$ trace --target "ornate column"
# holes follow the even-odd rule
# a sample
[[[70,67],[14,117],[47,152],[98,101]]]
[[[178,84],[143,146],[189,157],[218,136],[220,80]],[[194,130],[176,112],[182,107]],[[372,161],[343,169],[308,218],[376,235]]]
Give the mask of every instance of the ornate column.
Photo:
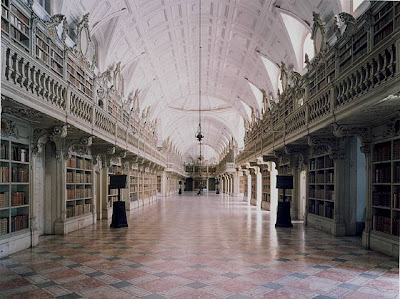
[[[233,185],[232,191],[232,195],[237,197],[238,196],[240,195],[240,172],[237,168],[236,171],[236,172],[232,174],[233,180],[232,186]]]
[[[334,172],[335,192],[335,197],[334,220],[333,235],[338,236],[342,236],[346,235],[345,212],[346,191],[345,187],[347,183],[345,177],[346,179],[346,166],[347,168],[345,157],[344,146],[339,148],[333,149],[330,152],[329,157],[333,160],[334,164],[335,174]]]
[[[252,177],[250,171],[251,170],[245,170],[247,178],[247,200],[248,204],[250,204],[252,193],[251,195],[252,190],[251,192],[252,187],[251,189],[252,183]]]
[[[362,234],[362,246],[367,249],[371,248],[370,247],[370,233],[373,228],[372,217],[372,200],[371,189],[370,187],[372,183],[371,173],[372,161],[372,152],[371,147],[372,149],[371,143],[366,141],[361,143],[360,151],[364,153],[366,161],[365,169],[366,171],[366,178],[367,182],[366,187],[367,188],[366,193],[367,197],[366,198],[366,207],[365,222],[365,226],[364,230]]]

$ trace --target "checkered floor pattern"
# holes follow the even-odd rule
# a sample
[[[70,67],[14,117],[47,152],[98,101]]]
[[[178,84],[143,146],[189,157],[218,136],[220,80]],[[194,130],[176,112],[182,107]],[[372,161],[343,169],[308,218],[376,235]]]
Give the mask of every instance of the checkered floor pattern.
[[[28,249],[0,260],[0,298],[7,298],[224,298],[361,298],[399,298],[399,260],[371,251],[363,250],[359,238],[350,237],[337,238],[305,226],[301,223],[295,223],[293,229],[281,228],[275,229],[270,212],[260,211],[244,202],[227,197],[212,195],[196,196],[185,194],[157,201],[148,206],[135,210],[128,218],[129,228],[111,229],[105,220],[65,236],[42,236],[38,247]]]

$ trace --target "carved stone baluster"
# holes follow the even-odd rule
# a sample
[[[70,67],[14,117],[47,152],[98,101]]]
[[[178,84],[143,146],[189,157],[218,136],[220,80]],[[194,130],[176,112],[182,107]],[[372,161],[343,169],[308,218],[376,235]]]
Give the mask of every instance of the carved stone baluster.
[[[44,96],[47,101],[51,103],[50,96],[50,77],[47,76],[47,74],[44,81],[45,83],[45,92]]]
[[[13,80],[14,84],[16,84],[17,74],[17,53],[14,53],[11,57],[11,79]]]
[[[54,95],[53,91],[54,85],[53,87],[54,83],[54,80],[49,77],[47,79],[48,85],[47,83],[48,89],[48,101],[53,104],[55,103],[53,96]]]
[[[57,106],[61,107],[60,104],[60,83],[59,85],[58,81],[55,81],[53,88],[53,99],[54,101]]]
[[[20,87],[23,87],[23,83],[22,85],[24,75],[23,72],[24,58],[20,58],[17,63],[17,81]]]
[[[36,73],[36,68],[34,64],[33,63],[30,69],[30,84],[29,88],[32,93],[35,93],[37,88]]]
[[[29,91],[30,79],[30,64],[28,61],[24,66],[24,75],[25,79],[23,81],[23,85],[27,91]]]
[[[39,97],[40,96],[42,91],[41,76],[41,72],[39,68],[36,72],[35,76],[36,86],[36,93]]]
[[[11,67],[12,63],[11,65],[12,60],[11,55],[11,50],[9,49],[8,48],[5,52],[5,66],[6,64],[5,71],[5,78],[6,76],[7,80],[10,80]]]

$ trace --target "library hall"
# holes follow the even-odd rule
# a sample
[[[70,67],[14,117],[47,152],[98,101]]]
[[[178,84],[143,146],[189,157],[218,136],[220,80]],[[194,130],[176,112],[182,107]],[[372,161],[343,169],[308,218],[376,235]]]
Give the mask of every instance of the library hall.
[[[0,298],[47,298],[244,299],[248,298],[317,299],[361,299],[400,298],[399,262],[400,220],[400,1],[365,0],[1,0],[0,199]]]

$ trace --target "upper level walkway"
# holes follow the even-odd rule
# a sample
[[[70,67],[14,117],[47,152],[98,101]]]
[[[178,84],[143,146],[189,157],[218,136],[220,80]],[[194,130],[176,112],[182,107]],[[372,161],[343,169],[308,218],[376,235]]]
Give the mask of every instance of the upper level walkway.
[[[20,252],[0,261],[0,297],[11,295],[21,298],[34,294],[39,298],[67,295],[71,298],[85,297],[102,298],[251,298],[387,298],[398,297],[398,262],[394,259],[375,252],[362,249],[359,239],[353,237],[337,238],[305,226],[301,223],[295,223],[293,229],[275,229],[270,212],[258,210],[237,199],[211,193],[198,197],[193,192],[160,200],[151,205],[134,210],[128,217],[129,228],[110,229],[106,220],[99,221],[95,226],[90,226],[64,236],[42,236],[38,247]]]

